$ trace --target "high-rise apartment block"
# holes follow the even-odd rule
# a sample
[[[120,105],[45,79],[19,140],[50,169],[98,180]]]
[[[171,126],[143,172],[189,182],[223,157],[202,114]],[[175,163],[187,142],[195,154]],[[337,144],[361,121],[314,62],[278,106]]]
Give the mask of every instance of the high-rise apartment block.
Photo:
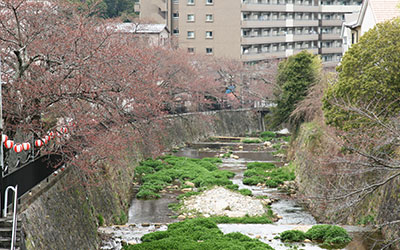
[[[341,27],[344,19],[344,15],[359,10],[362,0],[140,0],[137,7],[141,18],[150,19],[160,23],[166,23],[173,37],[177,35],[179,46],[191,53],[200,53],[235,59],[245,62],[250,62],[276,58],[284,58],[297,53],[303,50],[307,50],[315,54],[320,54],[325,66],[335,66],[340,61],[342,54],[342,48]]]

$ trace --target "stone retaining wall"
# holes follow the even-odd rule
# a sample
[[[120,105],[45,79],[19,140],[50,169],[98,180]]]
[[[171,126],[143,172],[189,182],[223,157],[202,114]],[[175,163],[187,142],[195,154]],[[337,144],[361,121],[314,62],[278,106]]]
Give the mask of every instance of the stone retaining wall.
[[[22,249],[37,250],[43,249],[48,250],[84,250],[97,249],[101,240],[97,233],[97,228],[102,221],[106,224],[125,222],[127,218],[127,212],[132,196],[132,187],[133,171],[136,165],[143,157],[143,152],[131,152],[127,157],[131,162],[124,166],[107,166],[94,176],[86,176],[77,169],[72,168],[68,171],[44,193],[39,196],[21,213],[23,237]],[[213,135],[232,136],[242,135],[247,132],[259,131],[260,117],[258,113],[250,110],[238,110],[236,111],[222,111],[186,114],[166,117],[168,126],[163,130],[164,136],[164,147],[171,147],[181,145],[186,142],[194,142]],[[88,186],[84,183],[93,183]]]

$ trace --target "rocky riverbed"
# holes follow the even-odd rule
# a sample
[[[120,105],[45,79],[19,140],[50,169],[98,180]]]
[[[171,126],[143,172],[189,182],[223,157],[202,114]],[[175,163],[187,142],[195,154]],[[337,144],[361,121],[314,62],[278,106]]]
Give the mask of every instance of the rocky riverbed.
[[[269,188],[262,185],[250,186],[242,184],[243,175],[247,162],[258,161],[280,161],[279,157],[271,155],[271,151],[263,151],[265,144],[250,146],[258,149],[253,151],[249,148],[234,147],[240,151],[233,151],[233,155],[239,155],[238,160],[232,157],[224,159],[219,168],[235,172],[236,176],[232,179],[233,183],[238,185],[240,189],[250,189],[254,196],[269,197],[262,199],[255,199],[220,187],[207,190],[202,194],[188,198],[184,201],[186,214],[179,219],[187,218],[190,210],[192,218],[198,212],[205,216],[221,215],[235,217],[243,216],[247,214],[251,216],[260,215],[266,212],[265,204],[270,204],[271,208],[279,220],[273,224],[221,224],[217,226],[225,233],[239,232],[253,238],[257,238],[278,250],[282,249],[322,249],[317,245],[306,242],[290,247],[284,244],[279,240],[273,238],[285,230],[307,228],[317,223],[314,218],[292,197],[296,187],[290,182],[284,184],[284,192],[275,188]],[[107,227],[103,227],[98,230],[104,237],[104,242],[101,249],[107,249],[120,250],[125,243],[135,244],[140,243],[140,238],[145,234],[155,231],[166,230],[168,224],[177,220],[170,217],[173,213],[168,207],[168,203],[177,202],[175,197],[179,194],[171,193],[163,193],[161,199],[155,200],[140,200],[134,199],[129,213],[129,220],[128,225]],[[354,240],[345,248],[349,250],[368,250],[372,245],[369,236],[365,236],[365,228],[354,227],[350,232]],[[216,143],[217,150],[202,152],[197,149],[183,149],[176,155],[197,158],[218,156],[225,151],[220,152],[220,146]]]
[[[260,216],[266,213],[267,211],[262,201],[249,196],[245,196],[241,194],[227,189],[222,187],[217,187],[205,191],[201,194],[196,196],[192,196],[184,201],[184,209],[191,210],[201,213],[204,217],[215,216],[242,217],[247,215],[252,216]]]

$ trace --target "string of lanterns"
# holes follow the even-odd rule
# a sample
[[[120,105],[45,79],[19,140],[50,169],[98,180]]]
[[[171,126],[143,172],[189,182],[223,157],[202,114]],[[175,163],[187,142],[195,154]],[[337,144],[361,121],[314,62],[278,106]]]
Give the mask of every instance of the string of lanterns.
[[[19,153],[23,151],[29,151],[31,148],[31,144],[28,142],[20,143],[16,143],[12,140],[10,140],[8,136],[4,134],[2,136],[2,144],[3,142],[5,148],[8,149],[12,149],[17,153]],[[68,134],[68,129],[67,127],[63,127],[58,131],[51,131],[46,135],[42,138],[34,141],[34,146],[38,148],[39,148],[45,145],[51,140],[57,137],[60,138],[63,136]]]

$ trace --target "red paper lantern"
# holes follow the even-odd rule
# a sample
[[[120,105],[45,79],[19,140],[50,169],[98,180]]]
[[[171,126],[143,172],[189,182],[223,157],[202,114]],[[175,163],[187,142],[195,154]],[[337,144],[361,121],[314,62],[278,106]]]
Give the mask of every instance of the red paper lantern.
[[[65,134],[66,133],[68,133],[68,128],[67,127],[63,127],[61,131],[61,132]]]
[[[23,149],[23,146],[20,144],[16,144],[16,146],[15,144],[13,148],[16,153],[20,153]]]
[[[39,139],[35,141],[35,145],[36,147],[40,147],[43,146],[43,141],[40,139]]]
[[[48,139],[45,138],[47,137],[43,138],[42,139],[43,143],[46,144],[48,143]]]
[[[56,134],[52,131],[50,132],[49,133],[49,137],[50,139],[54,139],[55,135]]]
[[[26,142],[24,143],[22,143],[23,150],[27,151],[30,150],[31,145],[29,144],[31,143]]]
[[[10,140],[8,140],[4,142],[4,146],[8,149],[9,149],[13,148],[14,144],[14,141]]]
[[[57,170],[52,173],[54,174],[52,175],[57,176],[58,172]]]
[[[3,134],[2,137],[2,141],[3,143],[7,141],[8,140],[8,136]]]
[[[45,144],[47,144],[47,142],[51,139],[49,135],[47,135],[43,138],[45,138]]]

